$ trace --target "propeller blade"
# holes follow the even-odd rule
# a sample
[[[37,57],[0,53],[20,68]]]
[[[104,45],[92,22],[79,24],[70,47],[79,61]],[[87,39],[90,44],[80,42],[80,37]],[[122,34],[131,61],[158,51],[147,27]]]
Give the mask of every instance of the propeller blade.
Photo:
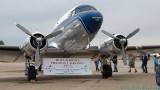
[[[121,45],[122,47],[122,58],[125,59],[125,50],[123,45]]]
[[[118,38],[106,31],[102,30],[101,32],[110,37],[116,39],[120,39]]]
[[[42,39],[49,39],[58,35],[62,33],[61,29],[60,31],[56,31],[49,34]]]
[[[124,47],[124,43],[121,43],[122,49],[122,58],[124,65],[127,65],[126,56],[126,52]]]
[[[126,38],[128,39],[132,37],[140,31],[140,29],[138,27],[137,29],[130,33]]]
[[[21,25],[20,24],[16,24],[17,27],[28,35],[31,36],[33,36],[31,32],[27,29]]]
[[[38,44],[35,55],[35,66],[37,66],[37,69],[39,67],[40,63],[40,51],[39,44]]]

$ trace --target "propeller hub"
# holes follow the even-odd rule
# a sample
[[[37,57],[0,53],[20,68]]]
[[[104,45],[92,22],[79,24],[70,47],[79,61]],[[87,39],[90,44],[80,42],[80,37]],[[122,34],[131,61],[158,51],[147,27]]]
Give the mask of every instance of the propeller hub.
[[[114,38],[114,42],[113,42],[115,46],[119,49],[122,49],[122,44],[124,48],[126,48],[128,44],[128,42],[126,38],[126,37],[122,36],[124,35],[117,35],[115,39]],[[117,38],[119,39],[116,39]]]
[[[125,39],[120,39],[120,41],[123,45],[127,40]]]
[[[36,38],[37,43],[38,42],[41,42],[43,40],[41,39],[43,38],[40,37]]]
[[[43,35],[39,33],[36,33],[32,35],[35,37],[31,37],[30,40],[31,45],[35,48],[37,48],[38,45],[40,49],[44,47],[46,47],[44,46],[48,43],[47,42],[44,38],[43,40],[44,36]]]

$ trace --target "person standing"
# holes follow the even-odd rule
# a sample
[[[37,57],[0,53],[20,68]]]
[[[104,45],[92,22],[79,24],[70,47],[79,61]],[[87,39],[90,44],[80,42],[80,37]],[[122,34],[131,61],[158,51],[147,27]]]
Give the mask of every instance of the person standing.
[[[142,58],[142,68],[143,72],[148,73],[147,68],[148,57],[146,53],[145,52]]]
[[[158,56],[156,55],[154,55],[153,58],[154,70],[156,73],[156,69],[158,65]]]
[[[99,56],[95,55],[92,57],[91,56],[91,60],[94,61],[95,67],[97,72],[98,70],[98,62],[97,61],[98,57]]]
[[[156,74],[155,73],[156,77],[156,82],[159,87],[160,87],[160,56],[155,56],[157,57],[156,61],[157,60],[156,64],[158,65],[155,66],[155,70]]]
[[[99,66],[100,60],[98,56],[95,56],[94,59],[94,61],[97,73],[100,69],[99,68]]]
[[[129,71],[127,72],[131,72],[131,68],[134,68],[136,74],[137,71],[135,67],[135,61],[136,57],[132,55],[129,55]]]
[[[115,55],[114,57],[113,55],[112,61],[114,65],[114,68],[113,72],[118,72],[117,65],[117,55]]]

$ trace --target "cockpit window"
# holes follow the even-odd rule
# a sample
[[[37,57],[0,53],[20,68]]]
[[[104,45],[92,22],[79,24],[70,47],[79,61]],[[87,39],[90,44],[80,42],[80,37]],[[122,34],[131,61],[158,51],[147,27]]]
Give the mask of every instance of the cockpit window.
[[[93,10],[97,10],[93,7],[89,6],[80,6],[82,7],[77,7],[75,10],[75,14],[77,14],[77,13],[86,11]]]

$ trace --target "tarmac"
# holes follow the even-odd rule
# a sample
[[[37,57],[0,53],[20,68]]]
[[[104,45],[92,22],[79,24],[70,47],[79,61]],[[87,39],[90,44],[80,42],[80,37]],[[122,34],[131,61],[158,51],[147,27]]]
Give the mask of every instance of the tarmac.
[[[155,79],[155,75],[153,67],[152,61],[149,61],[148,69],[148,73],[142,73],[142,71],[140,67],[141,66],[141,62],[139,61],[136,62],[136,67],[138,71],[137,73],[133,72],[129,73],[128,70],[128,66],[124,66],[122,62],[123,61],[119,61],[118,67],[119,71],[120,72],[114,73],[113,72],[113,76],[107,79],[103,79],[100,72],[95,72],[94,62],[93,64],[93,75],[79,76],[47,76],[39,75],[37,79],[37,81],[28,82],[24,74],[24,62],[0,62],[0,90],[159,90],[156,84]]]

